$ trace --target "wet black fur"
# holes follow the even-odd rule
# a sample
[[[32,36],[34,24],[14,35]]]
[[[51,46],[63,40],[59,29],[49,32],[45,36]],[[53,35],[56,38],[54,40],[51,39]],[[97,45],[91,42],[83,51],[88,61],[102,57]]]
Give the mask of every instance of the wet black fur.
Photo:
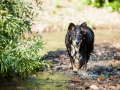
[[[70,57],[71,66],[72,65],[76,64],[75,63],[75,61],[72,55],[71,56],[71,52],[72,48],[71,49],[72,42],[72,38],[70,37],[74,37],[73,33],[73,29],[75,34],[76,27],[77,29],[79,26],[80,34],[81,34],[80,39],[82,39],[82,41],[79,46],[79,60],[78,58],[79,64],[79,68],[77,69],[81,69],[81,67],[85,65],[86,68],[86,65],[90,57],[92,50],[93,52],[94,46],[94,33],[91,28],[87,26],[86,22],[84,22],[80,25],[75,25],[72,23],[69,24],[67,33],[65,38],[65,42],[68,54]],[[73,66],[72,67],[73,69]]]

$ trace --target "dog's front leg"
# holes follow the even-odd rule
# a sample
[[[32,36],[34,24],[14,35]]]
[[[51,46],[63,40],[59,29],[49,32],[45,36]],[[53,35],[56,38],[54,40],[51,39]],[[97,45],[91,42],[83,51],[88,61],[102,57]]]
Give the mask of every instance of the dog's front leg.
[[[86,59],[82,57],[80,57],[79,60],[79,65],[78,69],[81,69],[85,64]]]
[[[87,64],[88,60],[85,60],[85,64],[83,65],[83,69],[86,70],[87,68]]]
[[[79,70],[75,67],[75,61],[76,60],[72,59],[72,63],[73,71],[76,72]]]
[[[71,48],[70,59],[71,63],[70,64],[74,72],[77,72],[78,71],[75,66],[75,49],[71,44]]]
[[[70,63],[68,67],[68,68],[73,69],[72,64],[72,59],[70,57]]]
[[[71,58],[70,61],[69,67],[71,70],[72,68],[74,72],[77,72],[78,71],[75,66],[75,60]]]
[[[89,53],[88,56],[87,54],[85,59],[84,57],[84,62],[85,62],[83,66],[83,69],[86,70],[87,68],[87,64],[90,57]]]

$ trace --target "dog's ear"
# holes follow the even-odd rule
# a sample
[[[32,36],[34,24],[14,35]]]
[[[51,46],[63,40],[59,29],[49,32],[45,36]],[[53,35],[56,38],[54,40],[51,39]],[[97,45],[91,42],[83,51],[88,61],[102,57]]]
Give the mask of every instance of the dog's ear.
[[[84,33],[85,35],[87,31],[87,23],[85,22],[83,22],[80,26],[81,29]]]
[[[68,30],[73,30],[75,27],[76,26],[72,23],[70,23],[68,27]]]

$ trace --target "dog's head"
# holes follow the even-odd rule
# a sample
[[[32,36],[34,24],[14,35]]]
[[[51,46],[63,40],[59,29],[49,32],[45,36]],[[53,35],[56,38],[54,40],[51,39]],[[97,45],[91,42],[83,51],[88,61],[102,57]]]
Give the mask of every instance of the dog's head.
[[[85,38],[85,35],[87,30],[87,26],[86,22],[84,22],[80,25],[75,25],[72,23],[69,24],[68,29],[70,40],[73,46],[75,47],[79,47],[82,42]]]

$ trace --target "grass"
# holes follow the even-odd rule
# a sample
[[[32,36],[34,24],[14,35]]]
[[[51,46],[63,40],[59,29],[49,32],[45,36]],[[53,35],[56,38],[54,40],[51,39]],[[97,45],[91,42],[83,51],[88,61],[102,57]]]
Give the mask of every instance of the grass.
[[[46,43],[45,48],[42,54],[44,55],[45,54],[50,51],[54,51],[59,50],[66,49],[65,44],[65,35],[67,31],[58,31],[54,32],[44,33],[42,35],[43,39]],[[120,36],[120,31],[118,30],[94,30],[95,36],[95,43],[97,43],[110,42],[115,40],[119,40]]]

